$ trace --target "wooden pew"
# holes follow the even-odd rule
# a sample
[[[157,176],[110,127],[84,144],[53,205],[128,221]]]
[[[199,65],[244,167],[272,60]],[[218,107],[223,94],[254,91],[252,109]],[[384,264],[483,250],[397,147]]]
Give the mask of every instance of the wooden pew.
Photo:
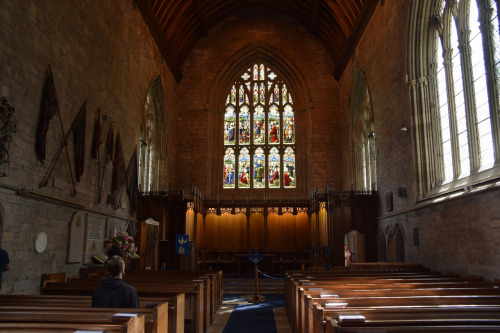
[[[127,271],[124,280],[131,284],[137,279],[181,279],[184,281],[188,279],[196,280],[200,279],[204,279],[206,293],[205,294],[206,299],[205,304],[210,304],[210,307],[205,307],[207,314],[205,321],[211,324],[222,303],[222,284],[223,272],[221,271],[202,270],[194,271]],[[92,267],[90,268],[80,268],[80,278],[101,278],[107,276],[104,267]]]
[[[204,329],[203,309],[204,303],[204,291],[202,283],[192,283],[188,282],[180,283],[173,283],[169,280],[168,283],[137,283],[133,285],[136,289],[140,298],[147,297],[171,297],[183,292],[189,300],[189,308],[191,311],[192,332],[202,333]],[[52,282],[46,284],[46,288],[42,289],[43,294],[50,295],[83,295],[91,296],[94,289],[100,280],[92,280],[78,279],[73,282],[62,283]],[[188,308],[188,304],[186,301],[186,308]]]
[[[295,332],[319,332],[318,328],[311,328],[312,323],[324,330],[322,324],[326,322],[326,316],[332,315],[331,313],[311,314],[312,303],[317,308],[316,312],[320,311],[327,300],[318,298],[314,299],[310,294],[337,294],[341,297],[330,301],[347,303],[349,308],[363,306],[367,307],[376,306],[403,306],[410,303],[415,307],[420,305],[415,299],[429,307],[441,298],[447,302],[438,305],[442,306],[447,303],[456,304],[473,299],[480,304],[491,304],[500,305],[498,284],[492,283],[478,283],[479,279],[460,279],[435,274],[405,273],[390,274],[378,272],[374,274],[363,272],[348,272],[337,273],[313,272],[315,273],[287,275],[286,284],[286,301],[287,311]],[[483,322],[490,319],[490,323],[496,324],[497,318],[483,317]],[[470,324],[475,318],[463,318],[463,325],[468,319]],[[378,319],[377,325],[390,324]],[[381,300],[389,301],[390,305],[383,304]],[[360,303],[361,299],[368,299],[365,304]],[[305,298],[307,304],[301,303]],[[433,324],[438,323],[435,317]],[[451,316],[453,311],[446,314]]]
[[[108,318],[108,322],[98,322],[101,320],[98,317],[92,318],[88,316],[82,319],[78,319],[73,317],[69,318],[64,313],[54,316],[44,314],[38,315],[34,313],[29,313],[25,315],[18,315],[10,314],[10,321],[0,322],[0,331],[5,333],[16,332],[74,332],[80,330],[88,331],[93,330],[102,331],[108,333],[114,332],[127,333],[143,333],[145,329],[144,315],[131,318],[124,323],[119,323],[113,322]]]
[[[66,310],[70,312],[74,311],[99,312],[113,312],[109,314],[120,312],[137,313],[145,315],[145,320],[146,328],[153,328],[146,331],[167,332],[184,332],[184,294],[179,294],[170,299],[160,298],[143,298],[140,300],[141,304],[141,308],[137,309],[117,308],[91,308],[91,296],[72,296],[50,295],[0,295],[0,312],[12,310],[50,310],[55,311]]]
[[[55,318],[54,322],[66,322],[58,318],[62,316],[66,319],[72,322],[85,323],[92,320],[93,323],[107,323],[111,320],[112,324],[118,320],[112,320],[113,316],[119,313],[135,314],[144,316],[145,326],[145,332],[150,333],[168,333],[168,303],[164,302],[152,308],[141,308],[137,309],[121,308],[94,308],[86,306],[84,307],[52,306],[40,305],[36,306],[24,305],[7,306],[3,305],[0,306],[0,322],[13,322],[13,318],[23,315],[44,316],[44,321],[49,321],[50,318]],[[23,320],[23,322],[29,322],[29,320]]]

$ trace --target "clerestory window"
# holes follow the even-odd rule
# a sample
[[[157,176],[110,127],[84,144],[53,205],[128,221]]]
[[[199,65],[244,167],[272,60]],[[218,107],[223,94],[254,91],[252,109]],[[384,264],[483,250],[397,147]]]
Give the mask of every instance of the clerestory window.
[[[225,107],[223,141],[224,141],[223,188],[228,189],[265,189],[279,189],[295,188],[296,184],[295,155],[295,132],[293,98],[286,85],[269,66],[262,64],[255,64],[240,75],[228,92]]]

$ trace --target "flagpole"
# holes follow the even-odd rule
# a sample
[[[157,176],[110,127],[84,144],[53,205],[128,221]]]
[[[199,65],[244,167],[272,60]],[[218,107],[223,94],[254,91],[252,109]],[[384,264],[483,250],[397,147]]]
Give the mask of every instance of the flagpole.
[[[125,185],[124,183],[121,188],[120,194],[118,199],[115,203],[114,210],[115,208],[115,210],[119,208],[119,203],[120,203],[123,192],[123,187],[124,189]]]
[[[105,172],[106,167],[107,163],[107,157],[109,149],[108,150],[107,139],[106,137],[106,142],[105,147],[106,145],[105,154],[104,164],[103,168],[102,175],[99,192],[98,195],[98,202],[96,203],[100,203],[101,201],[101,196],[103,187]],[[109,131],[110,129],[108,127],[108,134],[109,136]],[[111,122],[110,128],[112,128],[112,124]]]
[[[98,176],[97,178],[98,182],[97,186],[99,191],[100,189],[100,152],[99,145],[100,147],[99,140],[100,139],[96,139],[98,140],[97,144],[97,148],[96,152],[97,158]],[[100,108],[98,108],[97,121],[101,122],[100,121]],[[99,203],[100,198],[99,197],[97,203]],[[93,144],[95,144],[94,142]]]
[[[72,172],[71,164],[67,147],[67,138],[66,136],[63,143],[65,150],[68,163],[73,189],[72,196],[76,196],[76,191],[75,184]],[[64,133],[64,129],[62,121],[62,117],[60,111],[58,112],[60,123],[61,128],[63,135]],[[85,100],[84,105],[86,102]]]
[[[83,108],[79,108],[81,109],[73,121],[72,125],[64,137],[64,130],[60,113],[60,111],[58,111],[60,122],[61,129],[63,133],[63,140],[59,146],[58,150],[55,155],[42,181],[39,186],[40,188],[47,186],[49,179],[62,150],[64,146],[65,150],[66,148],[66,153],[69,166],[73,190],[72,196],[76,195],[75,185],[72,173],[71,165],[67,148],[67,141],[72,131],[75,122]],[[86,102],[85,100],[84,104],[85,106]]]

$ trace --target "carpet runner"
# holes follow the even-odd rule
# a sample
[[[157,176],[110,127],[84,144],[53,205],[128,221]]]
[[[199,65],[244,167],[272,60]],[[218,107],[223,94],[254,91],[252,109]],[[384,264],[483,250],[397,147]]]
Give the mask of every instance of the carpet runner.
[[[248,303],[255,294],[255,282],[252,274],[248,276],[224,276],[223,293],[223,305],[214,322],[206,333],[248,333],[252,332],[275,333],[287,333],[292,332],[284,310],[284,286],[282,277],[270,277],[259,274],[259,292],[262,302]]]

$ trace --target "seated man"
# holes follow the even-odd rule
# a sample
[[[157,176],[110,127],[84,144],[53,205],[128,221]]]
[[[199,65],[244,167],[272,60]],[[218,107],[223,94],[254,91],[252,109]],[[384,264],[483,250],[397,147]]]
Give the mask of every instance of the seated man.
[[[98,286],[93,290],[92,307],[130,308],[139,308],[140,306],[138,295],[135,288],[126,284],[122,279],[125,272],[125,264],[123,258],[115,255],[109,258],[106,263],[106,269],[109,273],[111,277],[109,278],[103,278]]]
[[[121,249],[110,240],[106,240],[104,243],[104,248],[108,257],[113,257],[111,256],[117,255],[123,258],[124,258],[124,255]]]

